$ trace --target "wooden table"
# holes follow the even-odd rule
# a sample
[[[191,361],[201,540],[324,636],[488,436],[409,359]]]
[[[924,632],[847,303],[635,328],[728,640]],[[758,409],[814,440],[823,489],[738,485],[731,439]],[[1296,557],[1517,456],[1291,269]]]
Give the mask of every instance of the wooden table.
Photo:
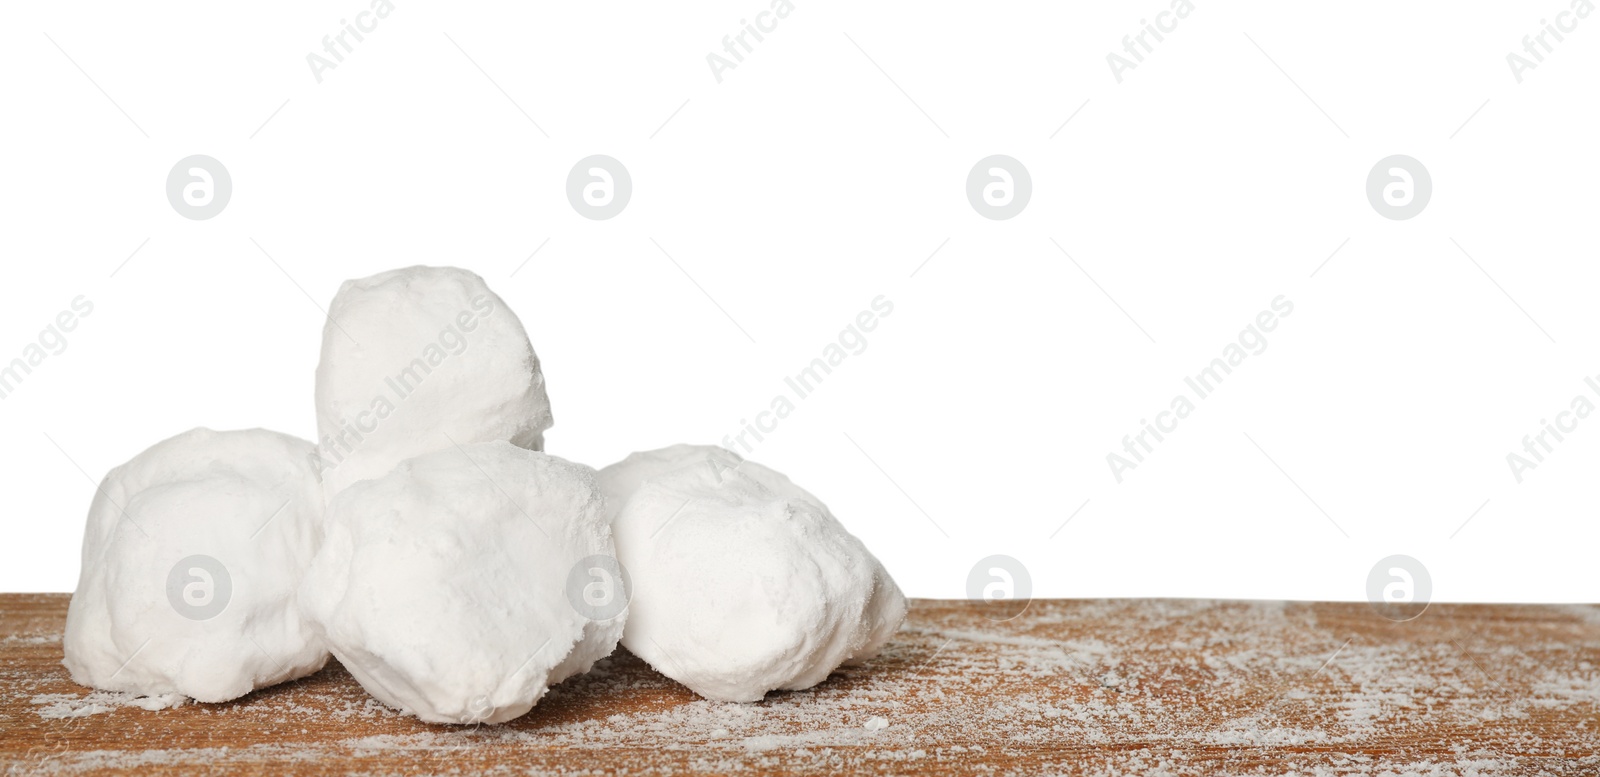
[[[399,716],[368,697],[335,662],[320,674],[227,703],[151,711],[131,705],[129,697],[88,691],[71,683],[60,663],[66,594],[0,595],[0,773],[192,773],[221,770],[277,775],[322,773],[591,774],[1015,774],[1600,775],[1600,606],[1434,605],[1415,621],[1392,623],[1361,604],[1167,600],[1038,600],[1009,621],[994,607],[964,602],[916,600],[904,629],[883,656],[806,692],[774,694],[758,705],[705,702],[624,652],[556,688],[529,714],[504,726],[444,727]]]

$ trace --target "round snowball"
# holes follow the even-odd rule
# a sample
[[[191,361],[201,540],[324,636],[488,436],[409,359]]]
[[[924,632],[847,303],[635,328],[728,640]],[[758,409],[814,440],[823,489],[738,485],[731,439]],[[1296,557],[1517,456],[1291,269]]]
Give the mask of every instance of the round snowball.
[[[613,651],[621,635],[626,592],[592,469],[502,442],[454,447],[407,460],[382,478],[357,483],[338,495],[329,506],[328,537],[305,579],[300,596],[338,659],[374,697],[426,721],[442,723],[499,723],[528,712],[552,684],[584,671]]]
[[[518,318],[478,275],[458,268],[416,266],[345,282],[330,305],[316,377],[319,464],[329,497],[356,481],[384,476],[402,460],[455,445],[503,440],[531,450],[543,450],[543,433],[553,422],[539,361]]]
[[[876,558],[838,522],[820,501],[771,469],[746,461],[727,468],[720,454],[680,450],[629,458],[637,463],[683,455],[691,464],[646,479],[623,502],[613,522],[618,551],[635,587],[622,644],[635,654],[707,699],[753,702],[775,689],[802,690],[823,681],[839,665],[875,656],[905,618],[904,596]]]
[[[90,687],[148,695],[180,694],[205,702],[223,702],[272,684],[305,676],[322,668],[328,656],[309,624],[303,621],[295,596],[300,576],[316,552],[321,539],[323,505],[309,442],[267,430],[217,432],[201,427],[159,443],[107,474],[91,504],[82,551],[80,581],[69,606],[64,642],[65,664],[75,682]]]

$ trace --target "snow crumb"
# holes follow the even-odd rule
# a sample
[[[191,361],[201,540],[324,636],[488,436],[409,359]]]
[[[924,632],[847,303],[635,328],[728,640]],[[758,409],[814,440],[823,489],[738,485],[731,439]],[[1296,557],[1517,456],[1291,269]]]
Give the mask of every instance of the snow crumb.
[[[133,707],[153,711],[180,707],[189,699],[181,694],[168,694],[149,696],[107,691],[94,691],[84,696],[73,694],[40,694],[33,697],[31,703],[40,707],[36,712],[46,720],[82,717],[110,712],[121,707]]]

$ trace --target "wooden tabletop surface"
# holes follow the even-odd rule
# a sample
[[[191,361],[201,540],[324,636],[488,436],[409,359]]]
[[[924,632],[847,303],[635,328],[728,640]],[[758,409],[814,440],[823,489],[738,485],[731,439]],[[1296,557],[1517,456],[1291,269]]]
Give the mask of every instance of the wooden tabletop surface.
[[[335,661],[317,675],[228,702],[149,711],[130,698],[73,685],[60,663],[67,594],[0,594],[0,774],[60,773],[459,774],[731,774],[1412,775],[1600,775],[1600,606],[1434,605],[1413,621],[1392,622],[1362,604],[1177,600],[1036,600],[1009,621],[992,605],[917,599],[905,626],[883,656],[807,691],[775,694],[753,705],[708,703],[621,650],[590,673],[557,686],[530,714],[502,726],[447,727],[402,717],[370,698]]]

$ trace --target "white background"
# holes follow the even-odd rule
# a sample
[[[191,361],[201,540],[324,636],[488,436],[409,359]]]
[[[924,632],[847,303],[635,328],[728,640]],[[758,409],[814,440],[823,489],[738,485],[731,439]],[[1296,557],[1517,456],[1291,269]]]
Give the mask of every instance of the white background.
[[[190,427],[266,427],[313,437],[312,388],[324,307],[342,280],[416,263],[460,265],[483,275],[522,318],[544,363],[556,419],[547,450],[600,467],[634,450],[734,434],[879,294],[895,311],[753,454],[824,498],[915,597],[960,597],[973,562],[995,552],[1024,560],[1040,595],[1363,599],[1367,573],[1380,557],[1405,552],[1428,565],[1438,600],[1594,601],[1600,419],[1588,419],[1518,484],[1505,459],[1600,373],[1595,224],[1598,13],[1516,83],[1505,57],[1569,3],[1284,5],[1204,2],[1118,84],[1105,59],[1168,0],[1113,4],[828,4],[803,0],[719,85],[705,59],[770,0],[675,4],[399,4],[319,85],[305,59],[369,0],[326,3],[8,4],[0,34],[5,282],[0,287],[0,358],[13,359],[78,294],[95,306],[58,354],[0,403],[0,466],[6,474],[0,591],[71,590],[93,479],[157,441]],[[1296,306],[1274,334],[1120,485],[1105,460],[1280,293]],[[622,160],[635,182],[632,203],[609,222],[580,218],[563,193],[569,168],[596,152]],[[232,202],[208,222],[179,218],[163,193],[168,169],[189,154],[211,154],[232,172]],[[1027,210],[1007,222],[981,219],[964,196],[968,169],[990,153],[1021,159],[1035,185]],[[1373,163],[1397,152],[1421,159],[1434,179],[1431,204],[1411,221],[1380,218],[1363,193]]]

